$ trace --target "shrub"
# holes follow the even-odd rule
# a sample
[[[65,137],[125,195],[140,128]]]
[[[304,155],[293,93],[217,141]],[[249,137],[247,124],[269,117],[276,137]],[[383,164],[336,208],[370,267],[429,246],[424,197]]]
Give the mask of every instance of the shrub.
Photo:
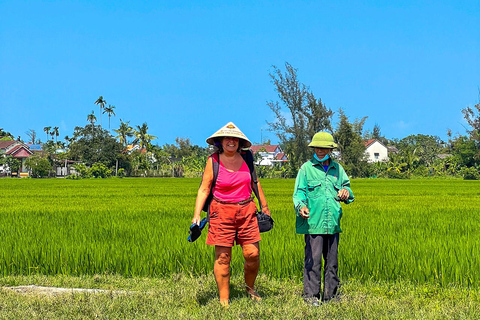
[[[79,164],[74,164],[73,166],[78,173],[81,178],[89,178],[91,177],[91,173],[90,171],[85,164],[81,163]]]
[[[422,177],[426,177],[430,175],[429,169],[423,165],[419,165],[413,172],[414,177],[415,176]]]
[[[47,177],[52,170],[52,167],[48,159],[33,155],[26,160],[26,166],[32,170],[32,176],[35,177],[39,178],[43,177]]]
[[[125,170],[124,168],[120,168],[117,173],[117,177],[122,178],[126,176]]]
[[[476,168],[472,167],[462,167],[460,171],[462,176],[463,176],[464,180],[480,180],[480,174],[478,170]]]
[[[388,169],[386,173],[388,178],[397,179],[408,179],[408,177],[406,173],[395,171],[397,170],[392,170],[388,171]]]
[[[100,162],[97,162],[93,164],[89,170],[91,175],[92,176],[96,178],[107,178],[111,176],[112,171],[108,168],[104,164]]]

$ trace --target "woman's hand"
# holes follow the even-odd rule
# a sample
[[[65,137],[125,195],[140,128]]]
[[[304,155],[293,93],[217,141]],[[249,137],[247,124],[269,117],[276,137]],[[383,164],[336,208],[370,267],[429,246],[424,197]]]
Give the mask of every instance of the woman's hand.
[[[192,220],[192,224],[196,224],[199,225],[201,220],[201,219],[200,215],[197,215],[195,214]]]
[[[342,201],[344,201],[348,199],[350,195],[349,191],[348,190],[344,188],[344,189],[339,190],[338,194],[337,192],[337,197]]]
[[[270,210],[269,210],[268,206],[262,206],[262,212],[270,216],[271,216]]]
[[[299,211],[300,216],[305,219],[308,219],[310,215],[309,214],[309,209],[306,207],[302,207]]]

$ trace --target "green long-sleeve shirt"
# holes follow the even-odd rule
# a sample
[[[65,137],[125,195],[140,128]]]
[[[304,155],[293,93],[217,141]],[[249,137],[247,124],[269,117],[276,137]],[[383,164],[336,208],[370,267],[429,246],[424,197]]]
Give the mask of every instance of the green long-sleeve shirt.
[[[350,181],[342,166],[332,159],[326,173],[320,162],[315,159],[312,159],[302,165],[297,175],[293,197],[296,214],[296,232],[300,234],[333,234],[342,232],[340,225],[340,220],[342,216],[342,209],[339,201],[334,200],[339,190],[346,189],[349,191],[349,198],[344,202],[348,204],[354,201],[354,196],[350,186]],[[307,207],[310,211],[310,217],[305,219],[299,215],[299,210],[303,207]]]

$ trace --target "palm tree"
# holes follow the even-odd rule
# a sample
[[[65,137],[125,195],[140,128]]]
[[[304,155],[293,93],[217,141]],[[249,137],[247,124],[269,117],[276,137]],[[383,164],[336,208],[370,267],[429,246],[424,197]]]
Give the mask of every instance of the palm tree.
[[[59,135],[59,127],[54,127],[52,132],[54,133],[55,137],[55,142],[57,145],[57,139]]]
[[[92,128],[92,137],[94,133],[94,123],[95,123],[97,119],[94,114],[94,112],[92,109],[92,113],[87,116],[87,122],[88,120],[91,124]]]
[[[110,129],[110,119],[112,115],[115,116],[115,112],[114,111],[115,107],[114,105],[110,105],[107,107],[105,107],[103,113],[107,113],[109,120],[109,131]]]
[[[133,137],[134,135],[133,128],[129,126],[129,121],[125,122],[123,122],[120,118],[121,123],[119,128],[113,130],[118,134],[115,138],[117,139],[126,147],[128,143],[128,137]]]
[[[47,135],[47,143],[48,141],[48,135],[50,132],[51,127],[49,125],[48,127],[44,127],[43,130]]]
[[[143,148],[150,149],[150,142],[158,137],[151,135],[150,136],[147,132],[148,130],[148,126],[146,122],[141,125],[143,126],[136,126],[136,131],[134,128],[135,139],[132,143],[136,143],[140,142],[140,147]]]
[[[93,127],[93,125],[96,121],[97,119],[95,115],[94,116],[94,112],[92,109],[92,113],[87,116],[87,122],[88,120],[91,124]]]
[[[100,113],[101,125],[102,127],[102,119],[101,117],[102,113],[102,109],[104,109],[106,104],[107,104],[106,100],[103,99],[103,96],[99,96],[99,97],[95,102],[94,104],[98,105],[100,109]]]

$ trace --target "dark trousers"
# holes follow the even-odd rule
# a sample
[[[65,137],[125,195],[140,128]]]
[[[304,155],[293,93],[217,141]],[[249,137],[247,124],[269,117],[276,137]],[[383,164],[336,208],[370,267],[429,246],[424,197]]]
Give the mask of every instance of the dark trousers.
[[[325,301],[332,299],[336,294],[339,286],[338,269],[338,251],[339,233],[331,235],[321,234],[312,235],[308,234],[305,235],[305,250],[304,273],[304,298],[310,298],[315,297]],[[322,274],[322,255],[324,260],[324,270],[323,274],[324,278],[323,293],[320,297]]]

